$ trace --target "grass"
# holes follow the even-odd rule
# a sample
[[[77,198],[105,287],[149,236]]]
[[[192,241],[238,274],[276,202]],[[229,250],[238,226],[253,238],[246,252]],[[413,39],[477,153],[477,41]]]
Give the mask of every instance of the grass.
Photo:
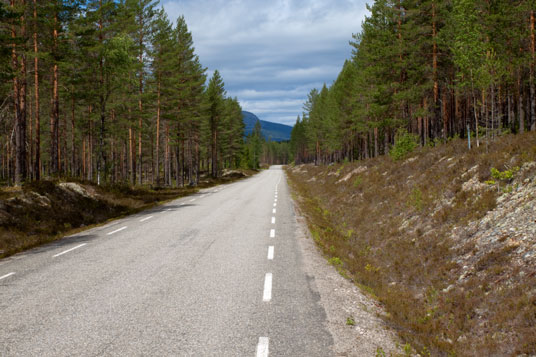
[[[328,167],[302,166],[299,171],[287,167],[287,173],[299,207],[306,218],[315,240],[330,262],[385,306],[389,322],[409,346],[422,355],[446,356],[535,354],[536,350],[536,273],[521,278],[511,262],[513,247],[505,246],[480,257],[472,274],[460,284],[456,283],[463,268],[456,263],[457,258],[475,252],[475,245],[465,236],[461,238],[463,244],[450,238],[454,227],[465,227],[469,222],[478,221],[497,205],[498,189],[488,185],[474,190],[464,188],[463,184],[473,178],[480,184],[492,179],[492,167],[502,172],[536,159],[536,134],[502,136],[488,146],[483,145],[470,151],[463,140],[454,140],[445,144],[417,149],[407,157],[395,161],[389,157],[374,158],[363,162],[334,165]],[[340,183],[334,171],[343,177],[363,164],[369,169]],[[506,238],[501,238],[501,244],[506,245]]]
[[[83,186],[93,198],[73,194],[59,186],[57,181],[44,181],[26,183],[22,188],[2,187],[0,191],[0,258],[6,257],[15,253],[77,233],[110,220],[126,216],[178,198],[196,193],[201,189],[224,183],[235,181],[239,179],[238,175],[216,179],[205,178],[198,187],[171,188],[155,188],[148,186],[132,186],[125,184],[118,184],[97,186],[89,182],[69,180]],[[246,171],[248,175],[255,174],[251,171]]]

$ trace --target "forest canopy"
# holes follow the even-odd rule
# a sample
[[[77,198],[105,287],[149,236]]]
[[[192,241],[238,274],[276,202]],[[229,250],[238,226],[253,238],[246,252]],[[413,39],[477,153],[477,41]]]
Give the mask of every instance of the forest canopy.
[[[296,163],[310,162],[321,163],[368,158],[388,153],[398,137],[405,138],[407,133],[413,134],[420,145],[430,145],[455,137],[473,137],[473,146],[507,132],[518,133],[536,129],[535,62],[535,16],[536,2],[532,0],[501,0],[495,1],[473,0],[377,0],[368,8],[369,14],[362,24],[361,32],[353,35],[351,59],[346,61],[338,77],[331,86],[311,90],[305,103],[303,116],[298,118],[291,137],[291,151]]]
[[[0,2],[0,175],[5,183],[16,184],[43,178],[72,177],[98,182],[128,182],[140,184],[173,185],[197,184],[201,170],[218,177],[224,168],[240,166],[244,146],[242,113],[238,100],[227,96],[223,80],[217,70],[210,80],[195,51],[192,36],[182,15],[173,24],[155,0],[97,0],[63,1],[12,0]]]

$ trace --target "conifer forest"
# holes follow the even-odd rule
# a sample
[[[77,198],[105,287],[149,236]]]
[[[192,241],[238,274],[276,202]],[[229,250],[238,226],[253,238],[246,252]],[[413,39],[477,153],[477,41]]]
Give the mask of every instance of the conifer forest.
[[[338,161],[363,159],[388,153],[397,138],[410,136],[419,145],[430,145],[455,137],[470,138],[473,146],[491,142],[495,136],[508,132],[517,133],[536,130],[535,58],[535,16],[536,2],[532,0],[511,1],[507,0],[377,0],[368,7],[369,14],[361,25],[361,32],[353,35],[351,59],[346,61],[333,85],[311,90],[305,103],[303,117],[299,117],[292,133],[291,148],[296,163],[313,162],[318,164]]]
[[[0,176],[6,184],[19,184],[25,181],[66,177],[109,183],[121,182],[175,186],[197,184],[201,170],[217,177],[226,167],[236,167],[248,152],[244,142],[241,109],[237,99],[227,96],[222,78],[217,69],[207,81],[207,72],[195,52],[192,36],[183,17],[172,23],[156,1],[150,0],[41,1],[33,0],[0,1],[0,79]]]

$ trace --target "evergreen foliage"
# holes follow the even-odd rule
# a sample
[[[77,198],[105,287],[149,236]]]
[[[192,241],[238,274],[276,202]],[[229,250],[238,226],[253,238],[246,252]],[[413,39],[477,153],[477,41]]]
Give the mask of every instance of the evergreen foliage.
[[[193,40],[183,15],[173,25],[155,0],[129,0],[121,1],[101,0],[59,1],[15,0],[9,3],[0,2],[0,140],[0,178],[7,184],[17,184],[46,177],[72,177],[99,182],[124,182],[172,186],[196,185],[204,172],[218,177],[224,168],[239,167],[244,144],[241,108],[236,98],[226,98],[222,77],[217,73],[207,86],[206,70],[195,52]]]
[[[506,131],[515,133],[536,129],[535,58],[534,0],[524,0],[513,3],[508,1],[460,0],[445,1],[431,0],[418,1],[412,0],[377,0],[368,7],[370,13],[363,22],[361,32],[353,35],[351,59],[346,61],[338,77],[332,85],[311,91],[304,105],[304,113],[293,129],[290,147],[295,163],[312,162],[323,163],[358,160],[389,153],[391,147],[398,149],[410,142],[407,135],[397,135],[399,128],[416,135],[418,145],[434,144],[452,137],[467,138],[468,129],[476,138],[477,146],[482,139],[488,144],[498,135]],[[398,139],[405,141],[398,146]],[[392,156],[399,158],[399,151]]]

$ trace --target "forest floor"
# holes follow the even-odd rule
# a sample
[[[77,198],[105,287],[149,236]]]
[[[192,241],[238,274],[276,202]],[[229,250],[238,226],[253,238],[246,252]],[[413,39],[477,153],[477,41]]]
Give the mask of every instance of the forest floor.
[[[536,134],[506,135],[468,151],[465,140],[456,140],[433,147],[420,148],[398,162],[387,156],[351,163],[344,163],[327,166],[302,165],[287,167],[287,173],[300,211],[305,217],[312,236],[331,264],[369,296],[376,300],[384,313],[378,315],[397,332],[404,344],[402,348],[409,354],[473,356],[536,355]],[[502,179],[492,178],[492,168],[504,174]]]
[[[138,212],[171,200],[196,193],[201,189],[235,181],[256,174],[251,170],[227,170],[221,178],[202,177],[198,186],[173,188],[165,187],[133,186],[126,184],[114,184],[98,186],[91,182],[74,180],[29,182],[21,187],[1,187],[0,192],[0,259],[36,246],[53,241],[114,219]]]

